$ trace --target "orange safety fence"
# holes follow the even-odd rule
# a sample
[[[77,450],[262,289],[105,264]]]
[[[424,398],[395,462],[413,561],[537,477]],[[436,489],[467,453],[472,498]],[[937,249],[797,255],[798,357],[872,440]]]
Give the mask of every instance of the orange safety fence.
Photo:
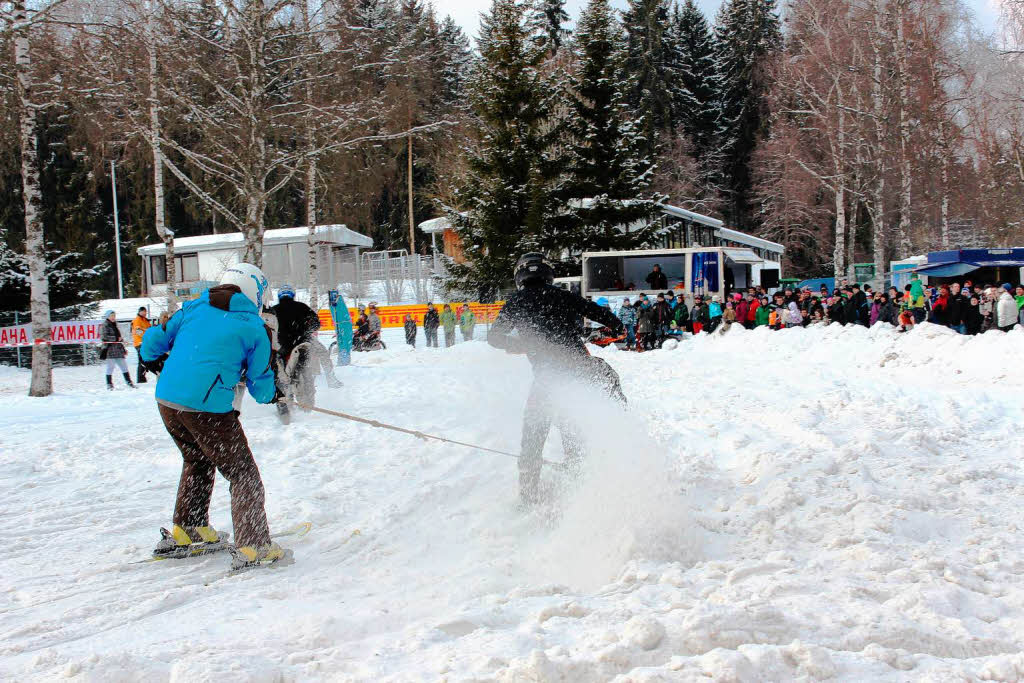
[[[418,326],[422,326],[427,309],[427,305],[400,305],[398,306],[378,306],[377,310],[384,328],[403,327],[406,314],[411,314]],[[505,302],[486,304],[471,302],[468,305],[473,313],[478,324],[493,323]],[[334,331],[334,326],[330,311],[322,308],[318,313],[321,325],[320,331]],[[354,308],[348,308],[349,314],[354,324],[358,317],[361,310]],[[466,304],[452,304],[451,307],[457,316],[461,314],[462,309]],[[434,305],[440,315],[443,305]]]

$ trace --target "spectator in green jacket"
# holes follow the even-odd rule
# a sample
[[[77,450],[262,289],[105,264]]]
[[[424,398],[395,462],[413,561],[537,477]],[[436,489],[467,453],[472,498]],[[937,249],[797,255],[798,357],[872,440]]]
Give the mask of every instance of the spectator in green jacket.
[[[755,313],[755,327],[765,326],[769,324],[770,308],[768,297],[763,297]]]
[[[455,331],[457,319],[455,314],[449,304],[444,304],[440,317],[440,321],[445,333],[445,346],[450,347],[456,343]]]
[[[464,341],[471,341],[473,337],[476,322],[475,317],[468,303],[463,306],[461,315],[459,319],[459,324]]]
[[[676,304],[673,313],[673,319],[678,329],[683,330],[689,330],[689,324],[690,314],[683,295],[678,295]]]

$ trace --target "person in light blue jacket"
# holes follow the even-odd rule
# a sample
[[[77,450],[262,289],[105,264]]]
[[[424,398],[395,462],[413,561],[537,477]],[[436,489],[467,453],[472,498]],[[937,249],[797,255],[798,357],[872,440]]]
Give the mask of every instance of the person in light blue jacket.
[[[165,427],[182,454],[183,462],[171,532],[165,530],[153,556],[181,557],[228,548],[233,552],[235,568],[270,563],[284,556],[281,548],[271,541],[265,511],[263,482],[233,405],[235,385],[243,380],[257,403],[272,403],[279,398],[271,365],[271,340],[260,315],[268,283],[260,269],[250,264],[238,264],[228,268],[219,285],[204,292],[198,299],[187,303],[164,323],[145,331],[140,354],[147,367],[160,375],[155,390],[158,408]],[[209,506],[217,470],[229,481],[235,544],[228,547],[209,523]]]

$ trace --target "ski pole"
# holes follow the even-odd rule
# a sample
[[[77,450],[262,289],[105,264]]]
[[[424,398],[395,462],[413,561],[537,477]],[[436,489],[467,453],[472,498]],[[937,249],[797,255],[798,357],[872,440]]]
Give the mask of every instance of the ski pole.
[[[291,403],[300,408],[364,424],[372,427],[385,429],[410,435],[425,440],[433,440],[514,458],[521,459],[520,455],[500,450],[429,434],[416,430],[404,428],[374,420],[305,404],[292,400]],[[564,469],[564,464],[542,459],[541,463],[560,469]]]

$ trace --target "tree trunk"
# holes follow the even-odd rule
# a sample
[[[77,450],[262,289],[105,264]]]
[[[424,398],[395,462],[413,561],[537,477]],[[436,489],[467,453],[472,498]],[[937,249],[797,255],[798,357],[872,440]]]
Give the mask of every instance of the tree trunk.
[[[28,19],[25,2],[15,2],[13,10],[14,23],[22,26],[14,34],[14,50],[20,129],[22,186],[26,234],[25,249],[29,268],[31,329],[33,339],[30,396],[47,396],[52,394],[52,387],[50,306],[43,226],[40,214],[41,200],[37,138],[35,134],[36,116],[32,98],[33,77],[31,67]]]
[[[409,228],[409,251],[410,255],[416,255],[415,244],[414,198],[413,193],[413,137],[411,132],[408,137],[407,158],[408,156],[407,171],[408,214]],[[412,127],[410,122],[409,128]]]
[[[312,68],[306,67],[305,72],[304,94],[306,108],[304,123],[307,148],[309,155],[307,162],[305,183],[307,239],[308,277],[308,284],[310,299],[310,305],[315,311],[319,310],[319,293],[318,250],[316,242],[316,184],[317,161],[314,151],[316,147],[315,130],[312,119],[313,95],[313,80],[317,70],[313,55],[317,53],[317,47],[309,17],[308,0],[299,0],[299,7],[305,39],[306,64],[312,64]]]
[[[165,208],[162,149],[160,143],[159,91],[155,35],[152,24],[147,31],[149,66],[149,104],[150,126],[149,137],[153,160],[154,200],[154,225],[156,233],[165,246],[166,281],[167,295],[167,312],[174,312],[178,306],[176,291],[177,279],[173,232],[167,230],[165,222]]]
[[[900,189],[898,237],[900,248],[900,258],[910,257],[913,246],[911,238],[911,220],[912,192],[911,164],[909,148],[910,144],[910,122],[908,113],[910,94],[907,53],[904,35],[904,25],[906,0],[898,0],[895,4],[895,15],[896,29],[893,35],[893,48],[897,61],[898,94],[897,101],[900,144],[899,166]]]
[[[315,157],[311,156],[308,161],[306,173],[306,221],[308,228],[307,244],[308,248],[308,284],[310,296],[310,305],[315,311],[319,309],[318,249],[316,241],[316,191],[315,187],[316,165]]]
[[[248,196],[246,204],[245,223],[242,231],[245,244],[245,248],[242,261],[262,268],[264,222],[265,204],[265,197],[261,188],[254,188]]]
[[[833,151],[833,160],[835,175],[834,188],[836,217],[835,222],[834,271],[837,286],[846,275],[847,265],[846,238],[847,222],[845,200],[845,165],[844,160],[845,138],[845,112],[842,107],[838,107],[838,123],[835,147]],[[838,101],[841,105],[841,94]]]
[[[873,53],[872,108],[875,137],[873,150],[871,151],[874,173],[870,214],[873,230],[873,258],[876,276],[888,271],[886,260],[886,252],[888,237],[885,210],[885,158],[884,147],[885,141],[884,118],[885,114],[882,84],[883,69],[881,52],[877,36],[873,36],[871,42]],[[874,12],[876,32],[881,32],[881,9]]]

